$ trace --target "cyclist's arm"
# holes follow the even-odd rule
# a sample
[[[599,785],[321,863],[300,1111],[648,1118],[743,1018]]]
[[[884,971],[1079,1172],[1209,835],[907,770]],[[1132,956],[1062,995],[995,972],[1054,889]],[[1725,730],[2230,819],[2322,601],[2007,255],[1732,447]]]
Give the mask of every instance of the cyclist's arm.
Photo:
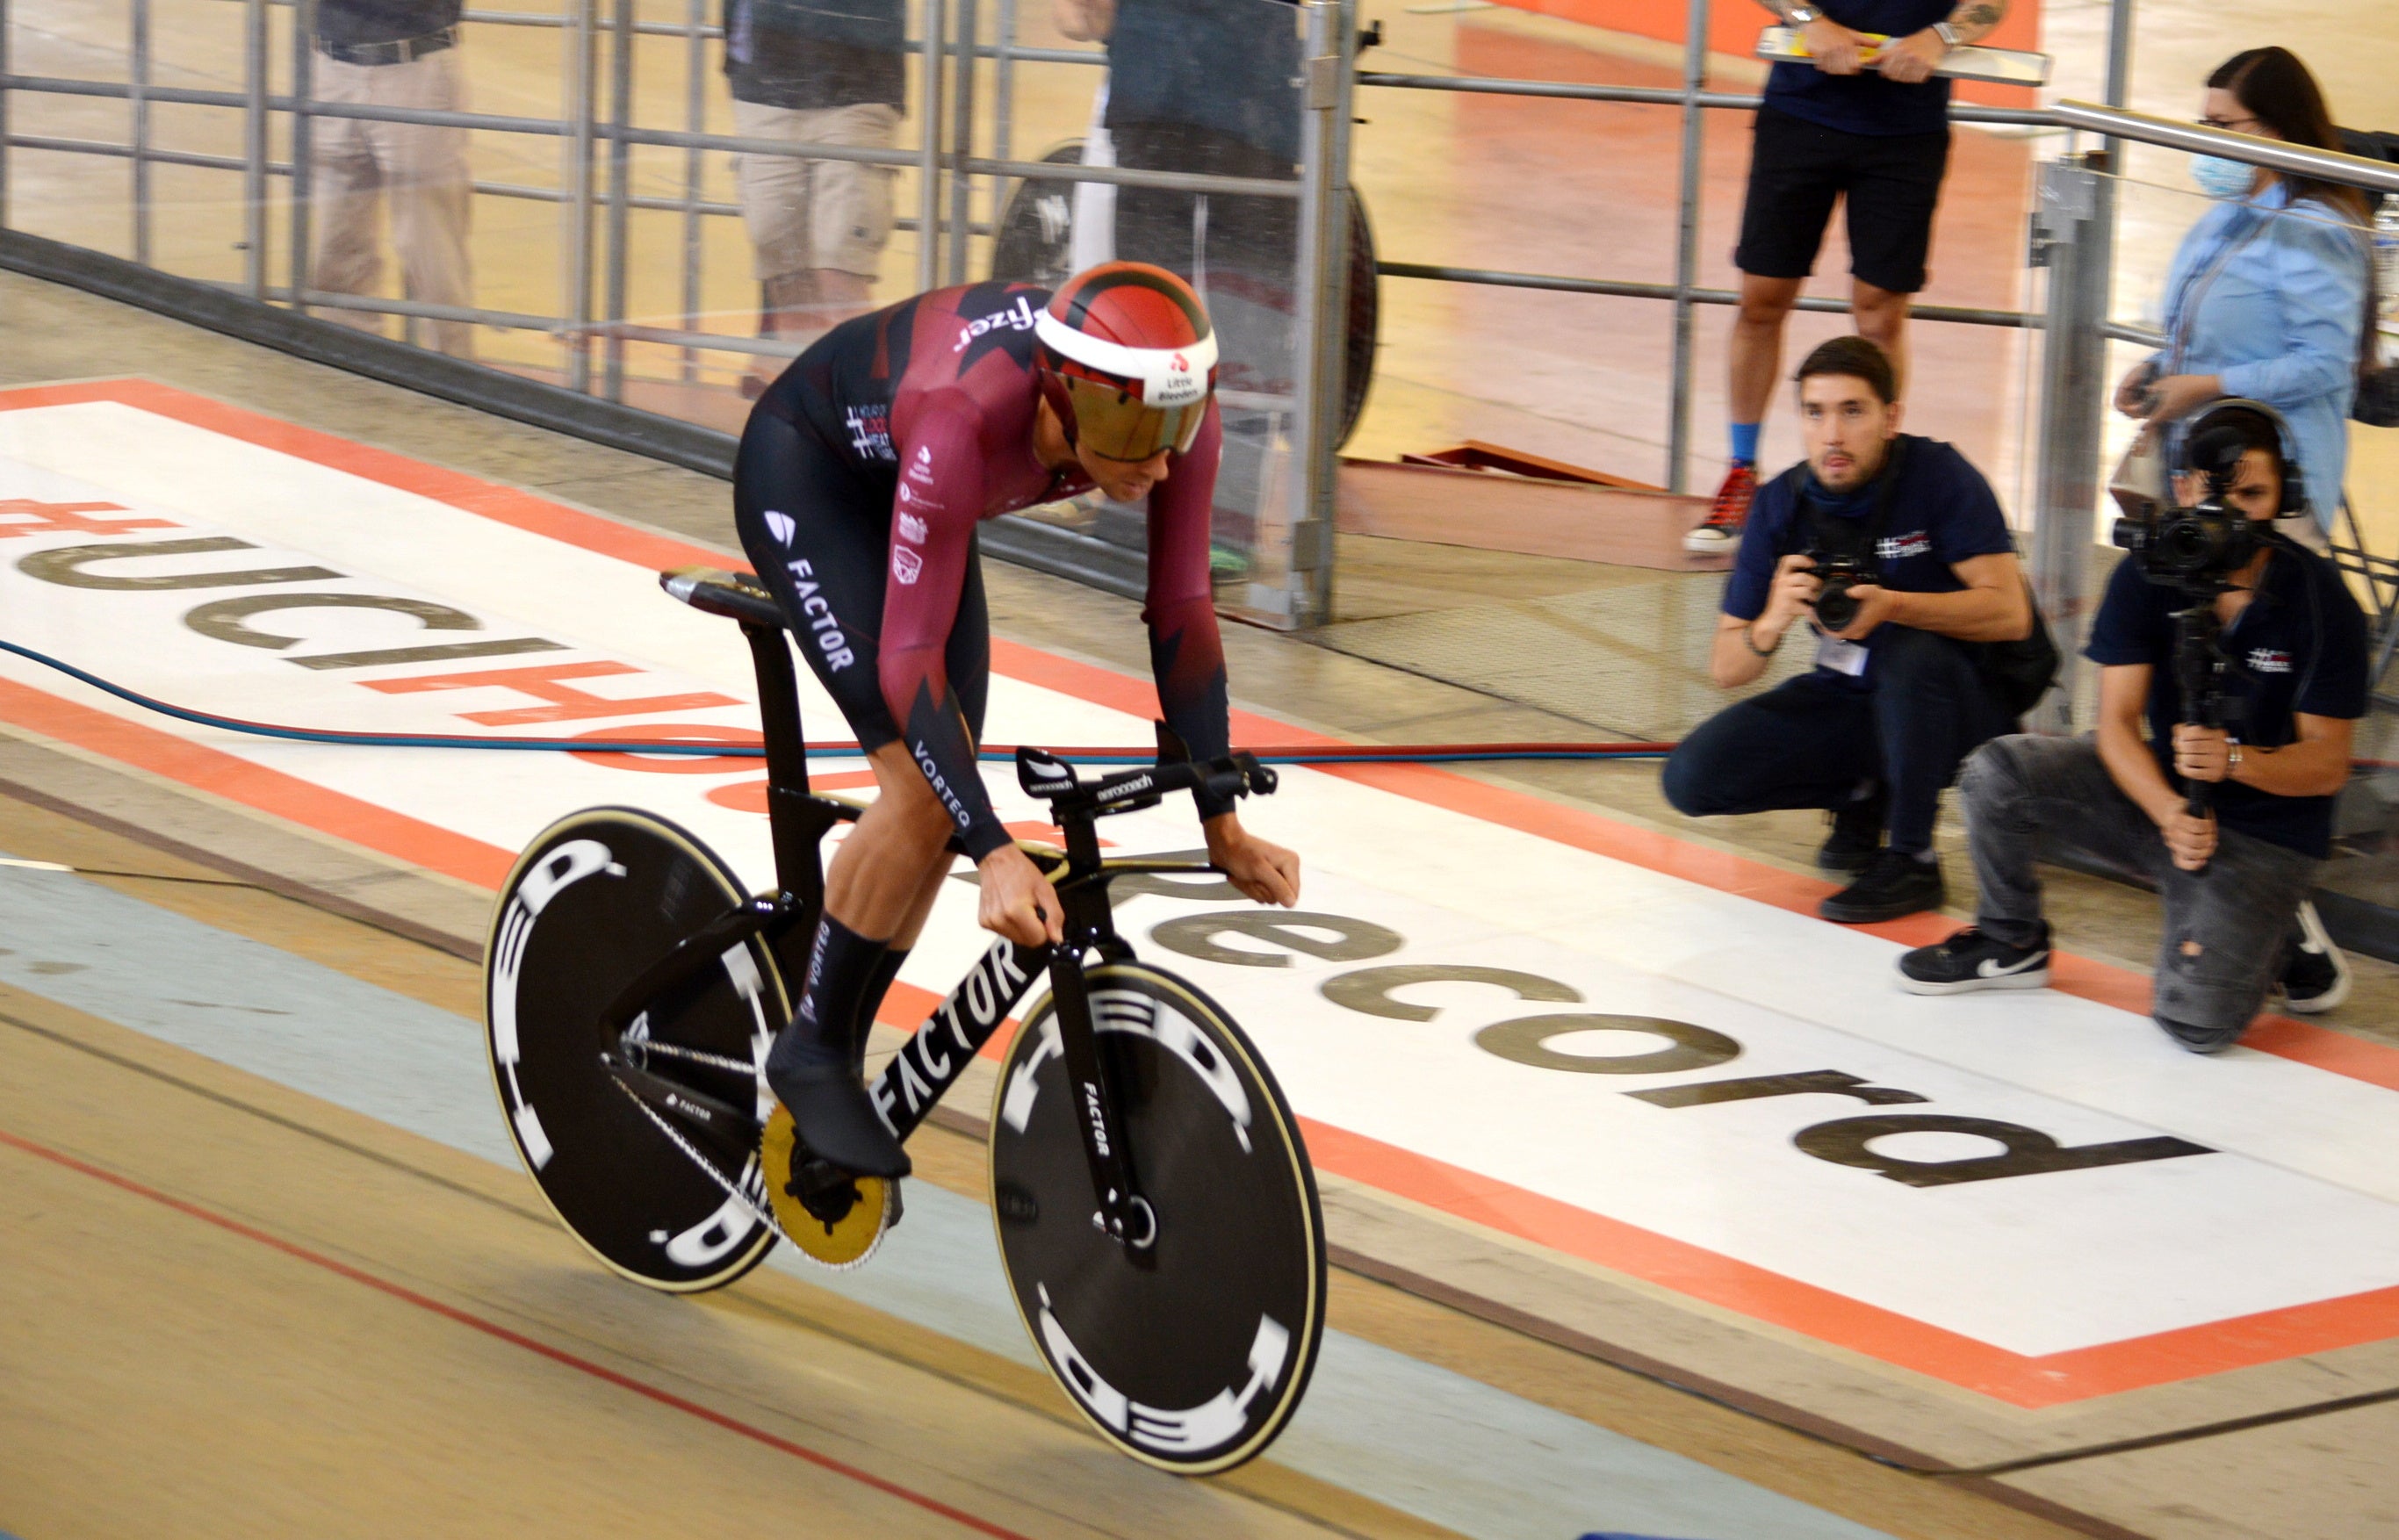
[[[1213,605],[1210,564],[1210,524],[1222,432],[1217,408],[1213,403],[1189,452],[1171,461],[1168,478],[1149,493],[1149,558],[1144,617],[1148,628],[1154,676],[1165,723],[1200,761],[1229,753],[1227,687],[1221,638]],[[1232,802],[1195,792],[1204,820],[1230,812]]]
[[[921,411],[905,443],[898,446],[902,496],[894,505],[878,682],[905,746],[957,829],[969,856],[978,861],[1011,841],[983,788],[973,738],[946,670],[946,653],[972,553],[971,536],[983,503],[983,458],[972,412],[933,405]],[[921,520],[924,537],[912,538]]]

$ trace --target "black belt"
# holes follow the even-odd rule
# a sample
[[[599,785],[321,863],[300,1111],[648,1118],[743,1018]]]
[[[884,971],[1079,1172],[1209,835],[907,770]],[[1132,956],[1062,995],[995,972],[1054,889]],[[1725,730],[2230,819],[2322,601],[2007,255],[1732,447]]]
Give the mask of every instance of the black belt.
[[[403,63],[453,47],[456,41],[456,29],[452,27],[418,36],[390,42],[359,44],[340,44],[319,39],[318,46],[322,52],[334,61],[356,65],[381,65]]]

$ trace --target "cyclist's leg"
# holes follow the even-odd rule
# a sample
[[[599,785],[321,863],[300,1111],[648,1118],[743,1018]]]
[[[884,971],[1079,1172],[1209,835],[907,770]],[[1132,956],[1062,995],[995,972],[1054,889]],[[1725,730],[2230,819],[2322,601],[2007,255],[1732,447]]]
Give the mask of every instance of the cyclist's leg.
[[[970,550],[965,583],[945,657],[946,673],[957,696],[969,733],[978,744],[982,741],[987,696],[990,655],[987,603],[977,543]],[[861,997],[857,1040],[861,1050],[884,998],[923,927],[950,874],[953,862],[937,846],[925,860],[923,878],[904,915],[891,930],[888,949]],[[887,799],[931,801],[928,789],[916,767],[901,753],[896,766],[887,767],[880,757],[874,761],[878,783],[878,805]],[[937,804],[921,816],[939,825],[945,844],[950,822]],[[892,868],[905,871],[908,862],[893,858]],[[846,903],[838,912],[847,919],[853,908]],[[894,792],[895,780],[903,790]]]
[[[865,1028],[860,1012],[884,966],[890,942],[908,919],[930,871],[942,864],[950,822],[903,748],[882,698],[876,669],[890,511],[876,489],[861,481],[809,431],[759,412],[745,431],[736,467],[736,523],[744,546],[790,622],[802,653],[855,732],[876,774],[880,794],[842,844],[828,873],[826,910],[811,940],[809,964],[794,1013],[768,1053],[768,1083],[792,1113],[806,1144],[838,1166],[868,1175],[905,1175],[910,1163],[871,1106],[858,1074]]]

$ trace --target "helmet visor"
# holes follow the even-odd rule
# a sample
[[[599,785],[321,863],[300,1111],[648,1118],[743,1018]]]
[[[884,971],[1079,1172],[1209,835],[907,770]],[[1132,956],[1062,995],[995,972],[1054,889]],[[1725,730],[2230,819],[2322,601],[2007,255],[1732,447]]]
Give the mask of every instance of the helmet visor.
[[[1061,374],[1073,411],[1077,440],[1092,453],[1107,459],[1135,462],[1146,460],[1162,451],[1186,453],[1198,435],[1210,401],[1207,395],[1180,407],[1161,408],[1146,405],[1137,392],[1070,374]]]

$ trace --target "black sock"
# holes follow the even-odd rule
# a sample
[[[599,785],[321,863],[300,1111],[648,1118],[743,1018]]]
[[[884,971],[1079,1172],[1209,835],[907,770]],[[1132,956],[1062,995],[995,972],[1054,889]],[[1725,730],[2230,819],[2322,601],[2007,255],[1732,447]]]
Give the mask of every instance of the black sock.
[[[861,995],[856,1013],[857,1027],[854,1038],[853,1060],[862,1071],[864,1051],[877,1019],[880,1006],[909,954],[909,948],[888,948],[881,955]]]
[[[877,973],[877,966],[888,950],[885,943],[865,939],[828,914],[821,918],[811,950],[807,975],[793,1020],[778,1039],[771,1056],[795,1065],[848,1063],[864,1036],[859,1020],[861,1000]]]

